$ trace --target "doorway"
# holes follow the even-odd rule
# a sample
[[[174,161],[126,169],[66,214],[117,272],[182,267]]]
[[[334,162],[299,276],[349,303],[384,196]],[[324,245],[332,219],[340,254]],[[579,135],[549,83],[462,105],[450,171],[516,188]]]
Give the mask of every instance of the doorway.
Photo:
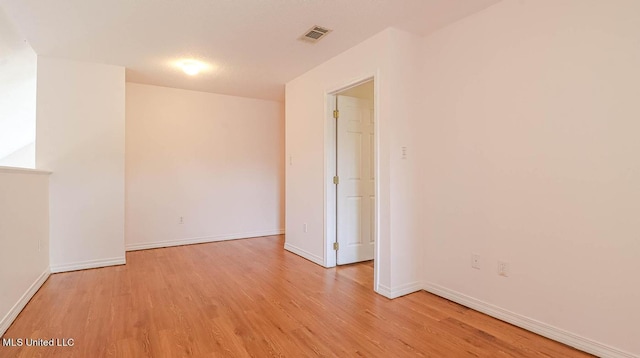
[[[329,99],[332,103],[332,115],[334,122],[335,167],[333,182],[335,186],[335,238],[334,247],[337,266],[373,260],[375,255],[376,229],[376,172],[375,157],[376,149],[375,116],[375,84],[373,78],[333,93]]]

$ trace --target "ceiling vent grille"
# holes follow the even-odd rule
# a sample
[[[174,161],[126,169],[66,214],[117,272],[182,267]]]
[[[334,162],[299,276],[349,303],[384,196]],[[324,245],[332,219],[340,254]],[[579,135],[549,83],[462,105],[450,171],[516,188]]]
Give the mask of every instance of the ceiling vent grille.
[[[316,43],[332,31],[332,30],[318,26],[313,26],[307,31],[299,39],[307,42]]]

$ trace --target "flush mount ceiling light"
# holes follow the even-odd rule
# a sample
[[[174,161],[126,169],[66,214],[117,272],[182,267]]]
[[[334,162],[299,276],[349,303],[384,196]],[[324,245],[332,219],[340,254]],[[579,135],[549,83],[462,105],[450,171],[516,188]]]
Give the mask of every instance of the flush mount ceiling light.
[[[196,75],[207,66],[203,63],[195,60],[183,60],[185,61],[180,61],[178,65],[186,74],[192,76]]]

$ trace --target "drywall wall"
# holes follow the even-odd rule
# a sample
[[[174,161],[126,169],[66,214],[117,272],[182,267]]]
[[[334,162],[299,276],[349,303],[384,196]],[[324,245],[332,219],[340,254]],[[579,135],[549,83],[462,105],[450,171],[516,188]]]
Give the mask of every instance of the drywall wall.
[[[35,141],[36,87],[37,56],[0,8],[0,166],[11,166],[29,168],[35,168],[35,153],[22,151],[18,155],[14,154]]]
[[[11,153],[0,159],[0,166],[12,167],[31,168],[35,167],[35,142],[33,142]]]
[[[0,335],[1,337],[25,305],[49,275],[49,253],[48,172],[0,167],[0,288]]]
[[[387,95],[391,103],[391,111],[387,117],[389,136],[388,152],[389,160],[388,174],[390,178],[389,212],[390,222],[390,248],[391,276],[390,297],[397,297],[414,291],[419,286],[422,242],[416,238],[420,237],[421,219],[421,202],[415,198],[420,196],[422,185],[419,179],[420,174],[418,144],[424,140],[424,133],[416,131],[415,122],[421,119],[419,108],[420,82],[416,75],[419,71],[420,38],[405,32],[390,29],[391,38],[389,64],[388,91]]]
[[[640,270],[640,221],[637,217],[640,210],[640,140],[638,94],[640,90],[640,3],[636,1],[528,0],[507,0],[457,23],[423,40],[422,116],[414,125],[426,138],[421,142],[424,194],[423,239],[425,243],[424,276],[428,289],[492,310],[535,329],[603,356],[639,356],[640,286],[637,275]],[[497,260],[509,262],[508,278],[497,275]],[[480,254],[480,270],[471,269],[471,253]]]
[[[284,233],[284,108],[281,102],[245,98],[130,83],[126,83],[126,250],[278,234]]]
[[[415,92],[414,81],[404,81],[405,74],[414,74],[415,59],[407,54],[418,48],[417,37],[395,29],[388,29],[286,84],[286,243],[285,248],[322,265],[335,266],[335,255],[331,255],[331,233],[326,230],[331,221],[326,202],[331,197],[333,172],[326,154],[331,141],[330,120],[326,99],[328,93],[375,75],[377,120],[376,139],[378,149],[376,163],[379,208],[378,217],[378,245],[380,255],[375,263],[379,282],[377,291],[387,296],[395,296],[419,289],[417,264],[420,251],[414,246],[420,244],[418,240],[407,241],[411,236],[412,225],[399,227],[402,216],[411,222],[413,203],[400,198],[406,193],[415,193],[414,188],[398,185],[411,176],[414,169],[400,162],[401,146],[411,146],[414,139],[411,131],[404,128],[412,114],[411,93]],[[407,261],[400,266],[393,257],[393,252]]]
[[[37,167],[53,171],[50,180],[50,250],[51,268],[54,272],[124,263],[124,185],[125,75],[122,67],[57,59],[45,57],[38,57],[37,109],[37,140],[36,147]]]

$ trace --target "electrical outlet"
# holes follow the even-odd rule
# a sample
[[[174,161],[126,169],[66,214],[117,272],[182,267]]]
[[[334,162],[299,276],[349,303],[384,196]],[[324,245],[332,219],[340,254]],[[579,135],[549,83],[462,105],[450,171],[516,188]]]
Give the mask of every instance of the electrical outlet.
[[[184,224],[184,217],[182,216],[179,217],[179,222],[177,223],[181,224]]]
[[[471,267],[479,270],[480,268],[480,255],[478,254],[472,254],[471,261]]]
[[[504,261],[498,261],[498,275],[505,277],[508,277],[509,275],[509,263]]]
[[[304,233],[307,233],[308,231],[308,227],[307,223],[304,223],[303,225],[303,229]]]

